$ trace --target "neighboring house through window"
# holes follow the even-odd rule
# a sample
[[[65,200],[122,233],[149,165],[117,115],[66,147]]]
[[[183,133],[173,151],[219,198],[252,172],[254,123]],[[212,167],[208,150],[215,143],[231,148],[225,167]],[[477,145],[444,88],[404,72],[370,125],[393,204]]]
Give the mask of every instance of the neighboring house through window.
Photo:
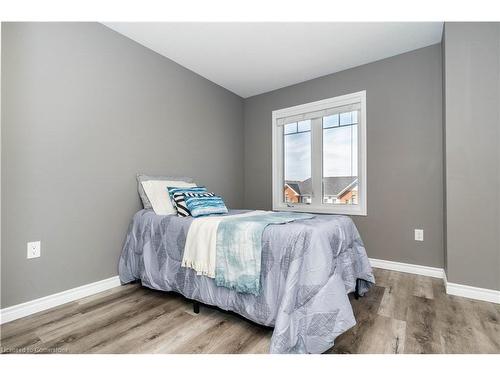
[[[280,210],[366,215],[366,91],[337,97],[279,110],[273,112],[273,209]]]

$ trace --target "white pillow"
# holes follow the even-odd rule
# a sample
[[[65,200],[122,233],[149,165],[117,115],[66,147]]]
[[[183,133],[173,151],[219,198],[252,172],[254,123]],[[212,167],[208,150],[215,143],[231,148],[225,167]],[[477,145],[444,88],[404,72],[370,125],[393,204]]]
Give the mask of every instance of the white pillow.
[[[196,187],[196,184],[182,181],[153,180],[152,180],[147,181],[142,181],[141,183],[155,213],[159,215],[165,215],[176,214],[176,210],[173,205],[170,198],[167,187]]]

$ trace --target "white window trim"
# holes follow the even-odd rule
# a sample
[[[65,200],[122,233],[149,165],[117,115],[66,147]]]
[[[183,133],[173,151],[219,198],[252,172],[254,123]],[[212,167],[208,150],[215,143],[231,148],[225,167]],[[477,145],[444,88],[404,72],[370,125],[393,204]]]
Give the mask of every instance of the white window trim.
[[[366,90],[358,92],[278,110],[272,111],[272,156],[273,210],[280,211],[290,211],[367,216],[367,167],[366,122]],[[324,110],[335,107],[352,104],[353,103],[361,103],[361,109],[358,121],[358,189],[359,205],[330,205],[322,204],[322,197],[313,193],[321,190],[321,180],[317,178],[322,175],[322,154],[313,152],[311,156],[312,161],[313,191],[312,204],[306,204],[295,203],[293,204],[285,203],[283,197],[283,161],[283,126],[278,126],[278,119],[285,117],[300,115],[305,113]],[[313,126],[311,129],[312,149],[322,149],[322,134],[315,134]]]

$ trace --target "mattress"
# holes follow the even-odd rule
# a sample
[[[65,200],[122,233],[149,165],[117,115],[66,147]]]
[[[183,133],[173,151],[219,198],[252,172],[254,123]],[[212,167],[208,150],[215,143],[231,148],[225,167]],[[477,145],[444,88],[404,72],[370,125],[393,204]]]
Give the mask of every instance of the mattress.
[[[281,225],[270,225],[263,231],[262,242],[261,290],[258,296],[237,292],[231,289],[217,286],[212,278],[197,274],[194,270],[181,266],[186,237],[193,219],[171,215],[163,216],[157,215],[151,210],[141,210],[135,214],[129,227],[119,262],[119,272],[121,283],[127,283],[138,280],[146,287],[158,290],[177,292],[190,299],[237,313],[259,324],[274,327],[270,348],[270,353],[322,353],[333,346],[336,337],[355,325],[355,320],[348,296],[358,286],[358,293],[362,295],[368,291],[375,281],[363,243],[353,222],[349,217],[340,215],[317,215],[311,219],[297,221]],[[246,212],[241,210],[230,210],[229,215]]]

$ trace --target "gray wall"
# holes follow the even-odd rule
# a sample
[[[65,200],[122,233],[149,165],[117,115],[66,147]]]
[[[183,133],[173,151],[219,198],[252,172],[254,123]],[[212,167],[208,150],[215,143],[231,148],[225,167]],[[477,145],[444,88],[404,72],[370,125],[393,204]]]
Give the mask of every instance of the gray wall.
[[[136,190],[135,173],[140,172],[174,175],[188,175],[224,196],[231,207],[241,207],[243,200],[243,127],[243,102],[241,98],[109,29],[97,23],[2,23],[2,132],[1,143],[2,183],[1,306],[5,307],[116,275],[118,258],[126,230],[134,212],[141,207]],[[41,258],[26,260],[26,241],[42,240]]]
[[[277,109],[367,89],[367,141],[368,215],[364,217],[353,217],[364,241],[369,257],[437,267],[443,267],[444,260],[443,247],[442,99],[441,48],[439,44],[260,95],[245,100],[245,208],[271,209],[272,205],[271,136],[271,112]],[[425,232],[425,242],[414,242],[414,228],[423,228]]]
[[[445,108],[446,156],[446,209],[447,229],[446,233],[447,261],[447,277],[450,282],[500,290],[500,89],[500,23],[446,23],[444,36]]]
[[[228,91],[97,23],[2,23],[1,224],[2,308],[116,275],[118,257],[129,219],[140,206],[134,175],[138,172],[191,176],[224,196],[232,208],[271,209],[271,112],[276,109],[366,89],[368,118],[368,216],[353,217],[365,242],[370,257],[447,268],[449,281],[500,290],[500,79],[500,24],[447,24],[442,45],[436,45],[243,100]],[[26,260],[26,241],[42,240],[42,258]],[[425,229],[425,242],[413,241],[413,228]]]

